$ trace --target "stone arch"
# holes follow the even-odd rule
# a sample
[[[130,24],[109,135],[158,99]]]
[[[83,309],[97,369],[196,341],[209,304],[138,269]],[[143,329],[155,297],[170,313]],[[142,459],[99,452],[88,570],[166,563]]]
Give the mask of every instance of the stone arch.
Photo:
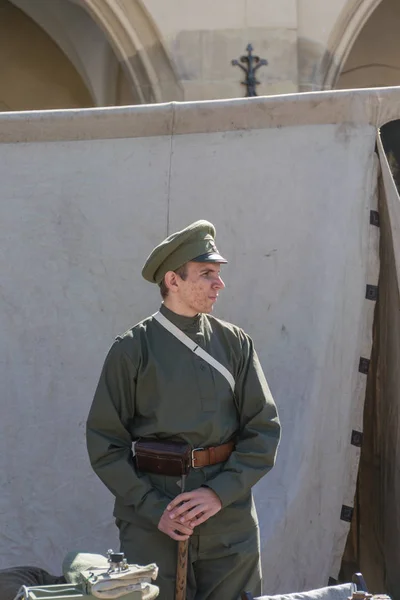
[[[369,18],[383,0],[351,0],[347,5],[341,14],[334,28],[328,41],[325,57],[322,66],[323,71],[322,84],[322,89],[330,89],[334,88],[350,52],[356,40],[365,24]]]
[[[394,86],[398,86],[400,82],[400,44],[398,35],[400,20],[400,5],[398,0],[382,0],[365,24],[353,45],[336,83],[336,89],[356,88],[365,87],[363,88]]]
[[[116,54],[126,74],[133,85],[142,103],[155,102],[164,102],[183,99],[183,92],[170,60],[162,43],[161,37],[148,13],[143,6],[140,0],[123,0],[119,2],[112,0],[72,0],[86,9],[106,35]]]
[[[8,0],[0,0],[0,45],[1,63],[0,110],[12,111],[61,109],[68,108],[93,107],[94,101],[91,92],[84,79],[74,63],[43,27],[12,2]]]
[[[152,19],[139,0],[61,0],[44,0],[40,3],[33,3],[29,0],[9,0],[22,10],[47,32],[73,63],[88,87],[97,105],[112,105],[116,103],[113,94],[109,94],[107,90],[117,85],[117,79],[123,78],[128,91],[126,104],[164,102],[183,99],[183,92],[161,39]],[[82,48],[85,44],[84,33],[77,34],[74,18],[80,8],[81,14],[91,20],[85,26],[93,25],[110,47],[107,72],[101,75],[92,73],[94,67],[89,53],[82,55]]]

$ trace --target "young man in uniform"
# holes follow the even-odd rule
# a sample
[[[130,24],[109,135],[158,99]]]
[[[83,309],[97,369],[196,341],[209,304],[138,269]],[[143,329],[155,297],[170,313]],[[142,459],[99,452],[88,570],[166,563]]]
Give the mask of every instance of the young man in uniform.
[[[260,548],[258,522],[251,491],[252,486],[273,467],[280,436],[280,426],[275,405],[251,340],[241,329],[210,315],[219,292],[225,287],[220,275],[220,265],[227,262],[219,253],[215,245],[215,227],[207,221],[198,221],[169,237],[156,247],[147,259],[142,272],[145,279],[160,286],[163,302],[159,312],[139,323],[116,340],[109,352],[104,365],[87,422],[87,446],[93,469],[115,497],[114,515],[120,532],[121,549],[130,563],[146,564],[155,561],[159,567],[160,600],[174,600],[177,542],[189,539],[189,560],[187,580],[187,598],[191,600],[238,600],[243,589],[261,595]],[[162,444],[168,441],[186,442],[193,450],[184,493],[180,493],[178,477],[139,470],[132,453],[132,442],[141,438]],[[204,349],[208,354],[198,355]]]

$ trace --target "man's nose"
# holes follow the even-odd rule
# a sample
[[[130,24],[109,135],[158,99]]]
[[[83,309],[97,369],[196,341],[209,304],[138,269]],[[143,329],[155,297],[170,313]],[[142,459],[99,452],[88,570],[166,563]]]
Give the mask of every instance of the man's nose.
[[[213,284],[213,288],[214,287],[218,289],[222,289],[226,286],[225,285],[221,277],[219,275],[215,280]]]

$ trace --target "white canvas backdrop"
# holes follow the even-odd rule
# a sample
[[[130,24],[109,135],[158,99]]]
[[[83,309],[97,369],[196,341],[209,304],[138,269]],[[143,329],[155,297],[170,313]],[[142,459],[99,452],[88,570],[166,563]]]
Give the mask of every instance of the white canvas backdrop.
[[[371,321],[370,301],[365,300],[365,284],[376,283],[377,273],[369,212],[375,205],[375,125],[364,122],[350,125],[329,113],[328,124],[254,128],[247,130],[111,139],[69,141],[4,144],[0,146],[0,237],[1,241],[0,370],[3,391],[0,448],[1,566],[32,563],[58,573],[64,553],[74,548],[103,552],[117,542],[112,520],[112,497],[90,471],[85,449],[84,423],[104,357],[114,337],[158,307],[158,290],[140,279],[141,265],[153,246],[168,233],[198,218],[210,219],[217,227],[217,245],[231,261],[224,271],[227,285],[215,314],[240,325],[253,337],[282,418],[283,436],[276,468],[257,486],[256,495],[261,524],[265,591],[270,593],[300,590],[326,584],[329,576],[337,574],[348,525],[339,518],[343,504],[352,506],[358,450],[350,444],[351,430],[359,427],[365,377],[358,373],[359,358],[369,344]],[[207,115],[199,104],[200,120],[214,117],[212,104]]]

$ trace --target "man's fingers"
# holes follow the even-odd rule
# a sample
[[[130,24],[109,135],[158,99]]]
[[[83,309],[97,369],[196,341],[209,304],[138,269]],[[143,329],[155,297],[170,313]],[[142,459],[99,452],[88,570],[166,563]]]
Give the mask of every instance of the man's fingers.
[[[185,535],[190,535],[193,533],[193,529],[189,524],[180,522],[176,522],[172,524],[171,529],[173,529],[178,532]]]
[[[169,504],[167,507],[167,510],[170,511],[172,510],[181,503],[192,499],[193,495],[193,492],[185,492],[181,494],[180,494],[173,499]]]
[[[194,506],[191,510],[187,510],[184,514],[183,513],[179,520],[182,523],[189,522],[192,520],[196,519],[200,514],[205,513],[207,512],[207,508],[204,504],[200,504],[196,506]]]
[[[184,523],[177,520],[171,520],[168,511],[164,511],[163,515],[162,515],[158,525],[158,529],[163,533],[167,535],[172,539],[178,541],[184,541],[188,539],[193,533],[193,527],[190,522]]]
[[[160,522],[158,528],[159,530],[173,539],[179,541],[183,541],[189,539],[193,532],[193,529],[188,524],[184,524],[175,522],[168,522],[166,526],[164,523]]]
[[[181,505],[174,509],[169,513],[169,517],[174,520],[175,519],[177,519],[188,511],[194,507],[198,505],[198,501],[194,500],[196,499],[192,499],[190,500],[182,503]]]
[[[190,523],[194,527],[204,522],[221,510],[222,506],[219,497],[211,490],[207,488],[199,488],[190,492],[186,492],[179,495],[173,500],[169,504],[165,513],[172,521],[184,523]]]
[[[167,535],[174,540],[179,541],[185,541],[189,539],[190,537],[190,535],[185,535],[177,533],[178,532],[174,531],[167,533]]]
[[[213,514],[212,512],[203,512],[198,515],[197,518],[193,519],[191,522],[192,526],[195,527],[207,521]]]

